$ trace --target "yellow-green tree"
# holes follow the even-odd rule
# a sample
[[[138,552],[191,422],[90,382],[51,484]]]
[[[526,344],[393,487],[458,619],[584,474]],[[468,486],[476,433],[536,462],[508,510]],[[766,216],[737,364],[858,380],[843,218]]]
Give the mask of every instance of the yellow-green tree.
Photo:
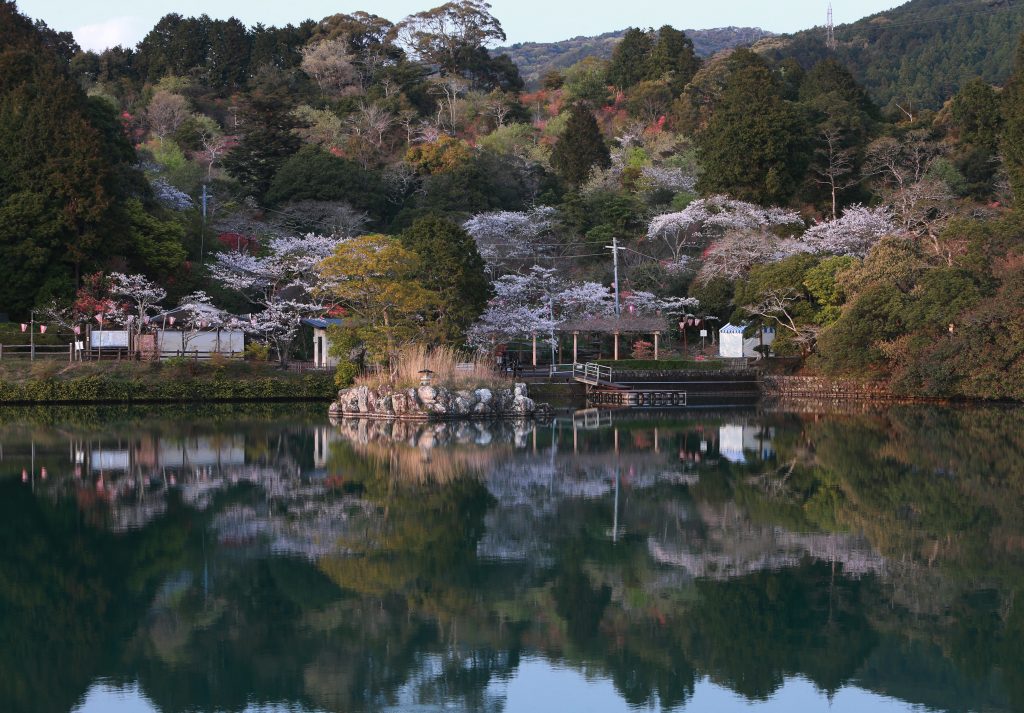
[[[383,235],[369,235],[342,243],[332,256],[321,262],[320,269],[326,291],[360,323],[359,330],[371,354],[389,363],[399,342],[411,338],[425,329],[427,316],[436,309],[440,296],[422,286],[416,279],[422,265],[421,256],[404,248],[398,239]]]

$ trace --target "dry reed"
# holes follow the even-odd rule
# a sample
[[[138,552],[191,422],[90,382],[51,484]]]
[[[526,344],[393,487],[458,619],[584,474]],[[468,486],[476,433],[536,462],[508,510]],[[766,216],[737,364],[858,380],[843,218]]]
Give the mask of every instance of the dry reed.
[[[430,346],[418,343],[410,343],[399,348],[393,356],[390,373],[386,367],[365,373],[357,378],[356,383],[376,388],[388,384],[400,388],[419,385],[421,378],[421,371],[426,369],[432,372],[432,384],[452,389],[497,388],[508,387],[511,380],[499,373],[491,357],[485,354],[461,350],[448,346]]]

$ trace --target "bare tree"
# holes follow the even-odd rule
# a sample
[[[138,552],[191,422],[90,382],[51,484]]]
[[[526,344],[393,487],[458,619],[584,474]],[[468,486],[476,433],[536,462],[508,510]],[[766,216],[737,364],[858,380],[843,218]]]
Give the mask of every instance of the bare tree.
[[[165,137],[175,132],[191,114],[187,99],[180,95],[164,91],[158,91],[154,95],[146,109],[146,119],[152,133],[162,142]]]
[[[816,152],[822,161],[813,170],[815,183],[828,186],[831,196],[831,219],[836,220],[838,216],[837,209],[837,196],[840,191],[855,185],[859,182],[850,178],[853,171],[853,150],[842,148],[842,132],[838,127],[832,126],[821,129],[819,136],[820,143]]]
[[[759,301],[750,305],[746,305],[742,308],[748,313],[776,323],[779,327],[791,333],[795,342],[799,345],[803,358],[813,352],[820,326],[812,324],[798,324],[793,314],[792,306],[802,298],[791,290],[786,291],[770,289],[761,293]]]
[[[355,58],[348,50],[348,40],[344,37],[322,40],[309,45],[302,50],[301,69],[315,80],[324,94],[338,93],[359,83],[360,78],[355,65]]]

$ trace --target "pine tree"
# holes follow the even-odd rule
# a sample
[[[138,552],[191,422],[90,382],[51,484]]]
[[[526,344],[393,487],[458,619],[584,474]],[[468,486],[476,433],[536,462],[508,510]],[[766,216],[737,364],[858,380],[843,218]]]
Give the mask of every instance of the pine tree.
[[[299,151],[302,141],[292,130],[302,125],[293,115],[288,102],[276,93],[261,94],[252,96],[242,116],[244,135],[238,144],[227,155],[223,164],[229,174],[251,189],[258,199],[263,199],[273,184],[274,177],[286,160]]]
[[[610,164],[610,153],[592,113],[585,105],[577,103],[571,107],[569,118],[563,133],[554,147],[551,158],[552,164],[563,178],[570,183],[578,186],[587,180],[593,167],[607,168]]]

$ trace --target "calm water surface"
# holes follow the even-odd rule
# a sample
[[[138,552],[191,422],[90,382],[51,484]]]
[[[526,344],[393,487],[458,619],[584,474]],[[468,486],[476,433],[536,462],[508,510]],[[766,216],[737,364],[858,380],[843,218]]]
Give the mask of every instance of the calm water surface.
[[[359,422],[331,425],[320,406],[0,410],[0,712],[467,711],[980,711],[1024,711],[1024,414],[1021,410],[900,408],[869,416],[822,416],[736,411],[650,415],[580,413],[544,427],[408,427]]]

